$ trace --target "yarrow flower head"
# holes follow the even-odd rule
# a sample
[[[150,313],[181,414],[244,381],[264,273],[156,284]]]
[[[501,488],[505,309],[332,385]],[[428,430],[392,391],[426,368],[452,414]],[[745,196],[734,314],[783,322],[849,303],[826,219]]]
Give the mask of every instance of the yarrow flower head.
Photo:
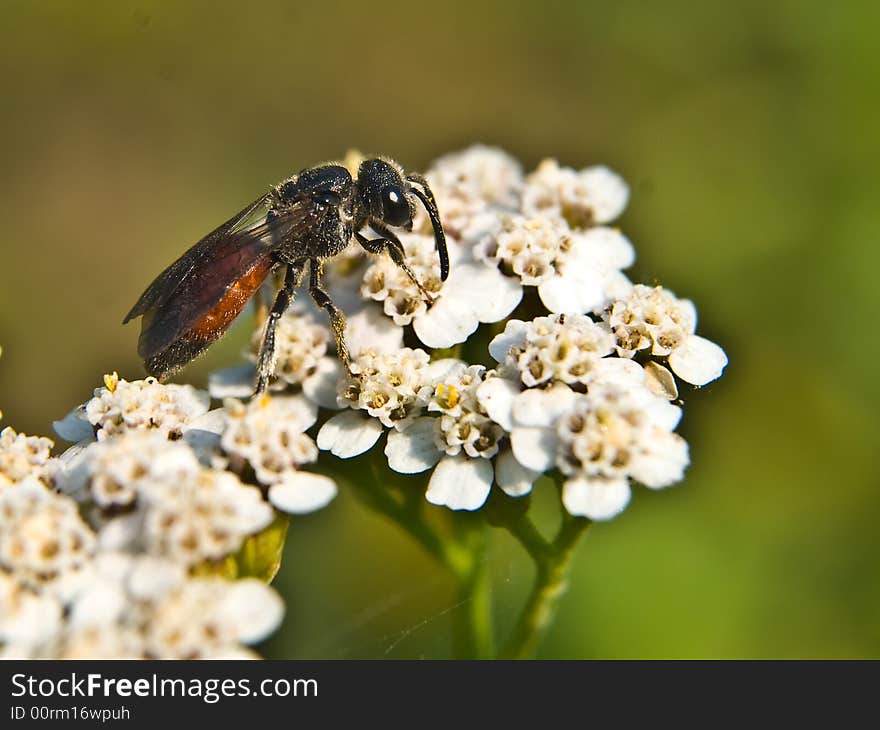
[[[330,418],[319,430],[316,443],[320,449],[329,451],[341,458],[350,458],[370,449],[381,436],[383,428],[402,429],[409,425],[425,408],[430,397],[432,371],[429,367],[429,355],[421,349],[402,348],[395,353],[388,354],[365,351],[351,365],[353,377],[345,376],[338,381],[337,407],[349,408]]]
[[[687,443],[673,431],[681,411],[648,391],[611,385],[592,388],[588,396],[580,396],[572,401],[570,410],[559,421],[556,434],[558,441],[556,464],[565,476],[562,499],[570,514],[605,520],[621,512],[630,499],[629,480],[634,480],[652,488],[665,487],[680,480],[689,461]]]
[[[602,360],[613,352],[614,340],[607,328],[582,315],[539,317],[530,322],[509,319],[503,333],[495,337],[489,345],[490,354],[503,366],[505,372],[520,380],[525,387],[537,387],[553,382],[561,382],[570,385],[585,385],[611,361]]]
[[[436,196],[449,243],[452,266],[448,281],[441,284],[436,276],[436,259],[425,220],[416,233],[403,238],[408,256],[430,295],[431,301],[386,257],[368,268],[362,287],[363,297],[382,301],[387,315],[400,325],[412,325],[415,335],[429,348],[448,348],[468,339],[481,323],[501,322],[520,304],[526,287],[534,287],[550,312],[576,314],[601,311],[613,298],[625,295],[632,285],[622,271],[634,263],[634,247],[618,230],[601,226],[617,217],[626,205],[629,189],[620,177],[603,166],[577,172],[547,160],[525,179],[517,162],[501,151],[479,146],[439,159],[426,174]]]
[[[460,361],[445,361],[442,367],[447,371],[436,379],[427,412],[438,413],[438,417],[427,416],[417,419],[406,429],[389,433],[385,450],[389,466],[400,473],[419,473],[435,467],[429,480],[426,495],[429,502],[455,509],[478,509],[487,499],[495,474],[493,458],[498,454],[501,440],[505,437],[504,429],[490,418],[477,398],[477,389],[489,375],[481,365],[470,366]]]
[[[102,547],[118,550],[139,551],[168,558],[188,566],[222,558],[237,551],[248,536],[256,534],[272,521],[273,513],[257,488],[242,483],[235,473],[203,466],[190,446],[182,441],[169,442],[156,431],[130,431],[92,444],[77,455],[75,465],[60,478],[60,487],[83,503],[94,505],[99,511],[92,515]]]
[[[628,203],[629,189],[625,181],[616,173],[604,166],[594,166],[578,171],[560,166],[557,161],[548,159],[542,162],[535,171],[527,177],[522,196],[522,208],[529,213],[546,214],[557,214],[567,221],[572,228],[583,228],[608,223],[620,216]]]
[[[0,491],[0,568],[15,574],[27,585],[38,587],[45,583],[57,581],[67,573],[81,568],[88,560],[94,549],[95,534],[81,518],[74,502],[63,496],[53,493],[36,477],[27,477],[14,487]]]
[[[379,420],[386,427],[400,428],[413,418],[426,404],[430,387],[425,379],[429,358],[424,350],[405,348],[393,355],[365,353],[352,365],[352,372],[357,376],[350,379],[343,389],[338,400],[340,404],[363,410]]]
[[[275,357],[274,374],[282,383],[302,386],[319,373],[325,357],[328,353],[328,345],[333,339],[327,326],[317,323],[314,318],[301,311],[290,310],[277,321],[275,333]],[[263,336],[262,328],[258,328],[252,336],[248,358],[256,363]]]
[[[62,436],[78,442],[57,458],[51,456],[52,441],[4,429],[0,441],[0,657],[149,658],[253,657],[246,645],[257,642],[278,626],[284,607],[276,592],[255,578],[233,581],[218,577],[193,577],[192,573],[226,572],[248,542],[269,533],[277,515],[260,487],[245,482],[230,462],[242,456],[221,447],[221,433],[239,431],[235,443],[242,444],[239,409],[208,411],[209,396],[187,386],[162,385],[152,379],[128,383],[113,374],[95,396],[57,425]],[[316,406],[297,396],[298,408],[282,397],[274,414],[283,440],[307,439],[302,432],[313,423]],[[265,577],[274,573],[271,537],[251,546],[246,564]],[[247,423],[252,442],[266,436],[257,417]],[[320,484],[335,486],[326,476],[309,475]],[[262,468],[268,458],[265,449],[253,465]],[[317,453],[311,441],[310,459]]]
[[[523,182],[522,168],[517,160],[502,150],[482,145],[475,145],[463,151],[449,154],[436,160],[425,174],[436,197],[443,225],[448,237],[459,238],[467,227],[482,213],[490,209],[513,210],[518,206]],[[421,228],[426,233],[430,231],[430,225],[426,217],[421,216]]]
[[[653,356],[667,358],[674,373],[690,384],[700,386],[718,378],[727,364],[727,356],[719,346],[695,334],[697,316],[693,302],[677,298],[665,288],[635,285],[627,296],[613,303],[603,317],[615,335],[617,352],[622,357],[632,358],[642,350]]]
[[[392,470],[408,474],[432,471],[426,494],[429,501],[457,509],[476,509],[484,503],[493,483],[512,497],[527,494],[541,474],[557,470],[566,477],[565,503],[573,514],[605,519],[622,509],[633,480],[656,488],[680,479],[687,462],[687,444],[673,432],[681,410],[669,402],[679,397],[674,374],[695,385],[719,376],[727,360],[720,348],[694,334],[696,320],[691,306],[662,290],[632,284],[622,270],[634,263],[634,247],[619,230],[606,226],[623,213],[630,191],[620,176],[602,165],[577,171],[547,160],[526,178],[501,152],[478,147],[438,160],[428,173],[450,241],[451,274],[447,283],[432,287],[433,302],[427,301],[409,277],[389,261],[375,262],[360,281],[361,296],[383,302],[386,315],[430,348],[362,355],[352,366],[358,377],[340,379],[338,405],[350,407],[326,421],[318,433],[317,447],[345,459],[366,452],[386,434],[385,453]],[[487,346],[498,370],[430,354],[430,349],[448,348],[469,339],[481,324],[503,320],[522,303],[523,287],[533,287],[548,313],[527,319],[510,318]],[[571,431],[558,432],[574,407],[592,428],[587,431],[593,449],[607,419],[631,426],[625,447],[612,439],[601,450],[611,460],[573,462],[581,443]],[[424,225],[407,240],[406,251],[426,281],[436,269],[436,256]],[[617,486],[594,493],[605,495],[608,509],[583,497],[585,482]],[[669,452],[664,479],[650,473],[645,464],[660,465],[663,449]],[[567,437],[570,448],[564,460],[559,449]],[[660,427],[651,419],[656,412],[666,414]],[[648,350],[659,361],[634,356]],[[614,428],[615,437],[623,438],[623,426]]]
[[[488,265],[499,266],[504,273],[517,279],[522,286],[535,286],[542,303],[553,313],[581,313],[600,310],[611,297],[626,292],[631,284],[621,270],[630,266],[634,260],[634,251],[630,243],[618,230],[598,226],[585,231],[573,231],[562,217],[508,215],[500,218],[494,228],[475,239],[474,256]]]
[[[627,206],[630,191],[620,175],[601,165],[575,171],[549,159],[525,176],[518,162],[500,150],[479,146],[438,159],[426,173],[449,244],[450,276],[442,282],[432,226],[421,210],[401,240],[409,274],[386,254],[342,256],[328,262],[325,284],[348,318],[344,333],[350,356],[347,369],[339,362],[325,313],[302,297],[276,323],[273,379],[268,394],[253,395],[256,356],[267,320],[260,320],[243,364],[211,375],[208,392],[185,386],[107,376],[92,398],[55,424],[57,434],[74,445],[54,458],[50,439],[0,431],[0,652],[3,656],[187,658],[253,656],[248,647],[278,627],[284,608],[279,596],[265,584],[278,568],[288,516],[320,509],[336,496],[332,459],[318,457],[321,450],[344,460],[366,454],[398,474],[426,476],[394,479],[393,490],[411,485],[431,503],[455,510],[479,510],[497,487],[500,501],[527,496],[543,474],[560,484],[562,506],[573,516],[606,521],[626,509],[634,483],[656,490],[680,482],[689,463],[688,445],[675,431],[683,412],[679,382],[701,387],[721,376],[728,359],[721,347],[696,334],[696,307],[661,287],[633,284],[625,272],[636,260],[633,244],[611,225]]]
[[[232,457],[245,460],[254,470],[257,480],[268,488],[269,501],[276,507],[284,511],[298,513],[311,511],[325,506],[336,494],[336,484],[326,477],[302,471],[300,467],[317,460],[318,450],[314,442],[305,432],[316,420],[317,407],[302,396],[264,396],[252,400],[246,405],[234,399],[225,400],[226,427],[221,440],[222,449]]]
[[[199,419],[207,414],[211,397],[205,392],[186,385],[162,385],[154,378],[128,382],[114,373],[104,376],[105,386],[95,389],[93,397],[62,420],[54,423],[56,432],[64,439],[70,441],[82,441],[96,438],[100,440],[130,430],[155,430],[169,438],[179,438],[190,428],[197,426]]]
[[[410,324],[413,320],[427,312],[427,304],[424,294],[406,273],[387,256],[377,257],[364,274],[361,290],[362,297],[382,303],[384,313],[398,325],[403,326]],[[401,237],[405,253],[405,260],[426,292],[431,296],[435,295],[441,290],[442,284],[439,277],[439,256],[436,251],[433,235],[415,234],[406,234]]]
[[[50,456],[51,450],[54,444],[50,439],[18,433],[11,427],[6,427],[0,433],[0,481],[15,482],[20,481],[29,476],[36,476],[49,483],[56,463]]]
[[[83,569],[81,579],[64,594],[34,591],[17,580],[16,574],[0,573],[0,639],[3,657],[28,658],[169,658],[184,659],[213,658],[251,658],[257,655],[244,647],[259,641],[277,628],[283,615],[283,603],[273,589],[254,579],[229,581],[214,577],[190,577],[179,565],[162,559],[103,551]]]

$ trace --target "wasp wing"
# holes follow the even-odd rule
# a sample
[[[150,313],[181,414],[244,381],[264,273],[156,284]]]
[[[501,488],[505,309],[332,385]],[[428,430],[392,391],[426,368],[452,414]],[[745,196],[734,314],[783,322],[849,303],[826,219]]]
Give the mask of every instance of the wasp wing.
[[[206,235],[159,275],[149,286],[123,320],[123,324],[156,308],[169,299],[178,288],[199,264],[210,257],[218,245],[232,234],[239,232],[248,219],[261,207],[267,207],[270,195],[266,194],[251,203],[220,226]]]
[[[309,222],[308,201],[299,201],[275,215],[263,218],[245,228],[241,228],[259,207],[267,203],[268,195],[251,204],[200,241],[158,276],[125,319],[143,315],[138,350],[149,373],[160,378],[167,376],[193,359],[224,333],[275,266],[274,252],[284,241],[297,238]]]

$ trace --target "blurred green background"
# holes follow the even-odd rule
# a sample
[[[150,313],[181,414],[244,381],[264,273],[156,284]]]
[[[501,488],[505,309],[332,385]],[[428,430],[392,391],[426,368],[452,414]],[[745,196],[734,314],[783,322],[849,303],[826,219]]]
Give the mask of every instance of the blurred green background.
[[[591,528],[576,557],[569,589],[540,657],[880,657],[878,390],[877,376],[878,158],[880,115],[876,4],[840,6],[823,2],[397,3],[42,2],[3,0],[0,48],[0,220],[0,403],[6,424],[31,433],[49,433],[50,422],[87,397],[107,370],[139,378],[135,326],[121,327],[121,318],[147,283],[186,247],[279,178],[355,147],[394,156],[416,170],[439,154],[478,141],[504,146],[530,166],[546,155],[577,167],[604,161],[632,183],[631,204],[621,224],[638,249],[637,278],[661,282],[698,303],[701,333],[723,344],[732,360],[724,379],[689,397],[682,431],[691,444],[692,464],[685,483],[659,494],[640,489],[623,517]],[[344,492],[327,510],[293,521],[279,587],[288,599],[286,626],[263,650],[274,657],[447,657],[456,601],[451,580],[396,527]],[[508,537],[493,533],[491,563],[498,628],[511,625],[532,576],[523,552]],[[240,327],[182,376],[201,384],[209,370],[236,360],[248,333]],[[551,511],[546,491],[535,499],[538,513]]]

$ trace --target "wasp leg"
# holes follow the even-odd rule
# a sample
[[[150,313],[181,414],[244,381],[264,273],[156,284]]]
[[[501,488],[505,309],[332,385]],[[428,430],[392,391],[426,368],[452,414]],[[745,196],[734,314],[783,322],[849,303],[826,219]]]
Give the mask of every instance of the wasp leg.
[[[344,337],[346,324],[343,312],[334,304],[327,292],[321,288],[320,275],[320,262],[315,259],[310,259],[310,282],[309,293],[317,305],[327,311],[334,334],[338,355],[349,377],[355,378],[351,370],[350,357]]]
[[[271,309],[266,319],[265,330],[258,357],[257,378],[254,396],[259,395],[265,392],[274,367],[275,331],[277,321],[289,306],[293,298],[295,290],[299,284],[303,273],[303,264],[288,264],[283,285],[278,292]]]
[[[371,253],[379,254],[386,250],[394,263],[403,270],[410,280],[414,283],[429,305],[434,304],[434,297],[427,291],[406,262],[403,244],[394,233],[378,223],[370,223],[371,227],[375,229],[384,238],[374,239],[368,239],[358,232],[355,236],[362,247]]]

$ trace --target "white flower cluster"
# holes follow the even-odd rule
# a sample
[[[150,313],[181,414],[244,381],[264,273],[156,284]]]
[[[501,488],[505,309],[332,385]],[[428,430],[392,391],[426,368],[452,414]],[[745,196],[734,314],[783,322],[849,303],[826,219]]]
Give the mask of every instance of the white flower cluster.
[[[0,655],[27,657],[193,657],[252,656],[243,646],[261,640],[279,625],[284,607],[276,592],[256,579],[232,581],[200,575],[217,570],[242,549],[246,541],[272,525],[276,508],[301,513],[323,506],[335,496],[336,486],[328,477],[299,471],[299,467],[317,459],[317,446],[304,432],[314,423],[317,407],[302,396],[281,396],[243,403],[227,398],[223,407],[210,411],[210,395],[190,387],[163,385],[152,379],[128,382],[112,374],[92,398],[55,425],[60,436],[78,441],[59,457],[51,457],[52,441],[18,434],[9,427],[0,434]]]
[[[143,551],[121,551],[108,547],[101,530],[96,533],[82,517],[80,506],[72,497],[54,491],[42,480],[38,466],[32,473],[0,489],[0,658],[182,658],[254,656],[242,646],[257,642],[276,629],[283,615],[283,604],[274,590],[254,579],[231,582],[217,578],[193,578],[175,551],[166,551],[175,558],[153,556]],[[191,506],[215,532],[226,528],[233,517],[221,495],[205,493],[201,504]],[[164,502],[166,521],[170,516],[187,521],[169,502]],[[168,538],[175,531],[162,524],[160,534]],[[95,450],[106,451],[109,440],[94,445]],[[152,480],[144,473],[136,476],[143,485]],[[163,442],[173,451],[186,446]],[[219,506],[211,502],[220,495]]]
[[[316,461],[318,454],[317,446],[305,431],[316,422],[317,407],[302,396],[264,396],[245,405],[234,399],[225,399],[226,427],[221,440],[222,449],[231,457],[245,460],[254,470],[257,481],[268,488],[269,501],[277,508],[290,513],[303,513],[319,509],[331,501],[336,494],[336,484],[326,477],[299,470],[301,466]]]
[[[75,658],[79,659],[162,658],[187,659],[207,658],[257,658],[246,646],[257,642],[275,630],[280,623],[284,609],[282,601],[272,589],[254,578],[231,582],[215,577],[191,577],[177,563],[153,557],[107,551],[99,552],[74,575],[70,575],[59,585],[40,588],[22,581],[16,571],[0,570],[0,658]]]
[[[525,387],[535,387],[544,385],[552,381],[558,381],[571,385],[578,384],[587,385],[592,377],[607,364],[603,359],[613,351],[614,340],[608,330],[584,315],[545,316],[528,323],[517,320],[508,320],[504,333],[495,338],[489,346],[490,352],[501,364],[504,372],[519,378]]]
[[[451,153],[436,160],[426,174],[437,201],[446,235],[456,239],[483,213],[494,208],[513,209],[518,205],[524,181],[522,169],[517,160],[501,150],[481,145],[475,145],[460,152]],[[421,215],[419,219],[421,230],[430,231],[430,224],[426,216]]]
[[[401,236],[412,266],[430,291],[432,302],[390,260],[378,259],[341,294],[348,302],[359,293],[366,309],[381,301],[387,331],[401,331],[400,340],[418,338],[429,351],[404,348],[362,353],[354,368],[359,378],[338,380],[337,405],[347,409],[325,421],[316,438],[318,447],[344,459],[366,452],[387,433],[384,449],[390,468],[402,473],[430,472],[427,500],[456,509],[476,509],[484,503],[494,483],[512,497],[527,494],[541,474],[557,471],[564,481],[564,503],[572,514],[607,520],[625,508],[633,481],[658,489],[681,479],[689,460],[686,443],[673,432],[681,415],[676,378],[699,387],[719,377],[728,359],[720,347],[696,335],[694,306],[662,288],[633,285],[622,271],[634,262],[634,247],[620,231],[606,226],[623,212],[630,193],[622,178],[604,166],[576,171],[547,160],[526,177],[515,160],[498,150],[476,147],[439,159],[427,173],[448,237],[452,266],[448,281],[440,284],[428,221],[420,216],[414,233]],[[472,338],[479,325],[506,320],[503,332],[485,340],[497,366],[492,370],[449,357],[431,360],[430,349],[449,348]],[[520,304],[530,319],[508,318]],[[523,301],[524,288],[533,287],[537,296]],[[533,315],[539,301],[548,313]]]
[[[439,417],[424,416],[416,420],[411,428],[388,435],[385,451],[390,468],[401,473],[419,473],[437,465],[429,480],[426,498],[432,503],[460,509],[475,509],[482,505],[488,496],[495,473],[493,458],[499,453],[499,443],[505,435],[503,428],[489,417],[477,396],[478,388],[488,375],[481,365],[470,366],[460,361],[446,361],[443,377],[435,378],[434,393],[426,410],[438,413]]]
[[[317,376],[322,369],[322,364],[327,353],[329,343],[332,339],[328,327],[317,323],[314,319],[298,311],[290,311],[278,320],[276,327],[275,365],[274,374],[283,383],[302,386]],[[263,334],[262,329],[258,328],[253,335],[248,356],[252,361],[256,362]]]
[[[670,292],[660,287],[635,285],[626,296],[615,302],[604,312],[604,318],[616,338],[616,348],[619,356],[631,358],[644,349],[654,356],[667,357],[672,371],[683,380],[694,385],[704,385],[720,376],[727,362],[726,355],[718,345],[694,334],[697,320],[696,309],[691,301],[678,299]]]
[[[663,288],[633,284],[622,271],[634,263],[634,247],[620,231],[608,226],[625,208],[630,192],[621,177],[604,166],[576,171],[547,160],[526,176],[514,158],[499,150],[479,146],[440,158],[426,173],[447,235],[451,267],[447,281],[441,282],[431,226],[423,212],[400,238],[417,283],[387,257],[342,256],[327,262],[327,286],[346,314],[351,375],[338,363],[324,313],[300,300],[278,321],[272,395],[249,400],[255,369],[249,364],[213,374],[207,392],[148,379],[130,382],[108,374],[91,399],[55,424],[57,434],[75,444],[59,457],[51,457],[52,442],[5,429],[0,434],[0,649],[13,656],[135,656],[158,657],[239,656],[278,625],[284,607],[273,590],[253,579],[233,582],[193,575],[230,559],[273,522],[275,510],[304,513],[325,506],[337,492],[333,480],[310,471],[322,450],[347,459],[381,446],[390,469],[403,474],[427,473],[426,498],[451,509],[476,510],[486,502],[494,485],[510,497],[526,496],[543,473],[560,480],[564,507],[575,516],[607,520],[625,509],[634,483],[660,489],[681,480],[689,461],[688,446],[675,431],[680,419],[679,381],[702,387],[720,376],[728,360],[722,348],[696,334],[696,308]],[[263,334],[259,328],[247,357],[253,361]]]
[[[6,427],[0,433],[0,486],[19,481],[28,476],[37,476],[47,482],[51,481],[51,474],[53,467],[53,463],[49,455],[54,444],[49,438],[30,436],[18,433],[11,427]]]
[[[95,539],[92,531],[81,518],[75,502],[53,492],[36,477],[26,477],[15,485],[0,492],[0,565],[17,576],[22,582],[33,587],[39,587],[46,583],[52,584],[64,578],[67,573],[80,569],[93,553]]]
[[[154,429],[169,437],[179,437],[190,423],[206,413],[209,407],[208,395],[190,386],[162,385],[152,377],[139,381],[129,382],[121,379],[115,374],[105,377],[105,387],[96,389],[94,396],[85,406],[85,416],[95,430],[98,440],[133,429]]]
[[[107,549],[141,552],[170,559],[187,567],[218,560],[236,552],[248,536],[258,533],[274,519],[272,509],[263,499],[259,489],[242,483],[235,473],[201,466],[194,451],[183,441],[170,442],[155,431],[131,431],[90,445],[78,453],[73,463],[59,478],[59,487],[85,503],[93,503],[97,509],[92,516],[101,546]]]
[[[560,167],[557,161],[549,159],[542,162],[528,178],[522,197],[522,208],[530,213],[559,214],[575,228],[585,228],[593,225],[609,223],[621,215],[629,199],[629,188],[621,177],[605,166],[592,166],[579,171]]]
[[[628,201],[629,189],[621,177],[603,166],[577,172],[548,159],[526,177],[517,161],[500,150],[479,146],[441,158],[425,173],[437,200],[452,263],[448,281],[440,282],[431,226],[423,213],[417,216],[414,232],[401,235],[408,262],[424,286],[428,297],[386,256],[381,256],[364,272],[359,292],[364,300],[382,302],[384,313],[399,326],[410,326],[423,345],[432,348],[447,348],[467,340],[480,324],[498,322],[510,315],[523,298],[525,289],[534,288],[550,313],[600,313],[615,297],[624,295],[632,285],[622,271],[634,262],[634,248],[618,230],[604,226],[620,215]]]
[[[427,303],[424,295],[406,273],[387,256],[376,259],[365,272],[360,292],[365,298],[382,302],[384,313],[393,319],[394,323],[401,326],[407,325],[427,311]],[[433,297],[441,289],[442,283],[439,277],[439,256],[435,249],[433,235],[413,234],[405,236],[403,240],[406,262],[428,294]]]

